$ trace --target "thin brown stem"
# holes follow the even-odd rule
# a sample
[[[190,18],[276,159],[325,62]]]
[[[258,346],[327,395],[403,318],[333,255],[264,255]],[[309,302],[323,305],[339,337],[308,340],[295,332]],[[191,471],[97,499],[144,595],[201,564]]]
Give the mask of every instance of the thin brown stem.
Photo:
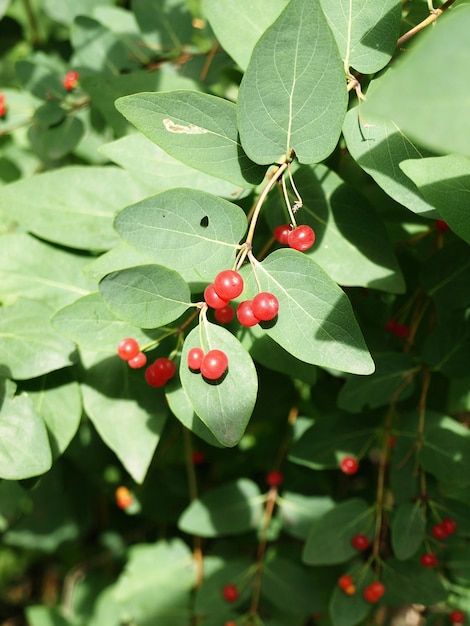
[[[215,55],[218,49],[219,45],[217,39],[208,54],[202,70],[200,74],[200,80],[203,81],[206,79],[211,65]]]
[[[192,447],[190,431],[186,428],[183,428],[183,435],[186,463],[190,501],[191,502],[197,499],[198,495],[196,475],[194,465],[192,461]],[[202,542],[201,537],[193,534],[193,556],[196,572],[196,588],[198,588],[202,585],[203,579],[203,565]]]
[[[400,47],[407,41],[416,34],[437,20],[439,16],[455,2],[455,0],[448,0],[438,9],[436,9],[424,20],[411,29],[399,38],[397,42],[397,47]]]

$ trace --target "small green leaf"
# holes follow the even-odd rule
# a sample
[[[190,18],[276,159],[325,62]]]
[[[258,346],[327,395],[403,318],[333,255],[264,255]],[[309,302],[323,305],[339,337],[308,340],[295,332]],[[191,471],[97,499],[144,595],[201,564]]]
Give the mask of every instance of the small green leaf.
[[[43,161],[57,161],[59,160],[74,150],[84,135],[85,130],[83,122],[77,117],[73,116],[67,116],[61,123],[49,128],[37,124],[30,127],[28,134],[28,138],[33,149]]]
[[[254,164],[244,153],[239,143],[235,104],[218,97],[193,91],[178,90],[166,93],[139,93],[121,98],[116,103],[116,108],[145,135],[171,155],[187,165],[245,188],[261,182],[265,169]]]
[[[401,13],[401,4],[399,0],[386,0],[379,2],[372,0],[319,0],[333,34],[346,68],[352,67],[359,72],[366,74],[375,73],[386,65],[395,51],[399,32]]]
[[[40,416],[36,411],[31,400],[26,393],[18,396],[5,398],[0,409],[0,479],[13,480],[23,479],[43,474],[49,470],[52,464],[52,457],[45,425]]]
[[[215,537],[242,533],[256,528],[260,521],[263,509],[263,498],[257,485],[248,479],[241,479],[217,488],[191,503],[179,518],[178,525],[181,530],[187,533],[207,537]]]
[[[167,0],[163,3],[150,0],[132,0],[131,7],[140,28],[141,35],[152,50],[177,50],[182,50],[185,44],[190,44],[194,31],[192,24],[192,17],[185,0]]]
[[[468,79],[468,60],[470,56],[470,40],[467,36],[470,28],[470,5],[461,5],[445,14],[435,29],[429,29],[421,35],[418,43],[400,62],[379,79],[381,85],[368,97],[364,107],[363,115],[366,119],[370,116],[394,119],[404,132],[422,145],[441,153],[459,153],[470,158],[470,121],[467,104],[470,98],[470,87]],[[436,90],[436,77],[442,77],[445,81]],[[455,41],[462,42],[458,55],[455,55]]]
[[[201,336],[199,328],[193,329],[185,339],[180,366],[180,376],[183,387],[191,402],[195,412],[222,445],[230,447],[235,446],[241,438],[252,414],[257,395],[258,385],[256,370],[250,356],[235,337],[224,328],[206,322],[202,331],[203,349],[206,353],[211,349],[219,349],[226,353],[229,363],[228,370],[221,381],[214,384],[205,381],[200,373],[192,372],[187,365],[187,354],[192,347],[200,347]]]
[[[455,239],[451,246],[445,246],[440,250],[436,251],[423,267],[421,274],[421,280],[427,294],[431,296],[441,313],[447,316],[453,311],[460,311],[470,304],[470,291],[468,287],[468,274],[470,267],[470,247],[462,241]]]
[[[425,533],[426,520],[423,511],[421,502],[416,503],[406,503],[398,506],[394,514],[391,529],[391,533],[392,545],[396,558],[401,561],[406,560],[413,556],[419,549],[423,541]]]
[[[57,609],[39,605],[34,605],[26,608],[26,615],[30,626],[71,626],[71,622],[64,618]]]
[[[284,491],[278,499],[279,514],[283,524],[283,528],[286,533],[299,539],[306,540],[310,531],[310,527],[315,520],[321,517],[335,506],[334,502],[330,497],[324,496],[306,496],[302,494]]]
[[[446,416],[442,416],[437,424],[426,432],[424,446],[420,455],[420,461],[425,470],[432,474],[444,484],[451,483],[470,483],[470,434],[467,428],[455,420]]]
[[[257,163],[268,164],[289,158],[293,149],[300,163],[314,163],[325,159],[333,150],[337,143],[347,106],[347,95],[343,64],[333,37],[319,3],[308,0],[292,0],[256,44],[249,64],[240,86],[238,105],[238,114],[241,142],[249,157]]]
[[[72,358],[74,351],[74,346],[69,340],[55,332],[49,322],[54,310],[38,301],[22,299],[7,307],[0,307],[0,353],[2,357],[0,367],[0,376],[7,376],[19,380],[36,377],[72,364]]]
[[[351,541],[354,535],[358,533],[364,533],[370,537],[372,533],[372,524],[373,520],[370,505],[362,499],[355,498],[344,501],[328,511],[321,517],[313,522],[308,539],[304,547],[302,560],[309,565],[329,565],[344,562],[357,555],[357,550],[352,546]]]
[[[108,251],[102,254],[83,268],[83,274],[91,280],[98,282],[106,275],[112,272],[147,263],[149,260],[146,256],[140,253],[134,248],[123,242],[119,243]]]
[[[353,413],[358,413],[365,407],[376,408],[388,404],[395,393],[401,389],[398,398],[402,400],[410,396],[413,392],[414,386],[412,382],[402,389],[403,382],[418,369],[410,356],[405,354],[391,352],[374,355],[376,367],[376,371],[370,377],[348,377],[345,384],[339,392],[337,403],[340,408]]]
[[[196,590],[194,610],[197,615],[208,615],[207,624],[211,626],[220,626],[221,620],[225,620],[228,616],[227,603],[221,591],[224,583],[236,584],[240,592],[240,596],[237,601],[233,603],[236,607],[249,599],[252,585],[244,585],[245,581],[253,562],[246,557],[234,558],[224,558],[204,555],[203,565],[204,577],[201,587]],[[235,613],[232,619],[236,619]]]
[[[143,328],[157,328],[173,321],[182,315],[191,305],[189,287],[180,275],[175,271],[159,265],[143,265],[111,273],[104,277],[99,286],[101,295],[111,311],[124,321]]]
[[[232,265],[236,248],[246,230],[246,215],[239,207],[232,203],[202,191],[183,189],[172,189],[146,199],[121,211],[115,219],[115,229],[126,241],[148,257],[152,261],[166,266],[180,273],[185,280],[199,282],[211,282],[219,271]]]
[[[356,581],[355,579],[356,593],[352,595],[347,595],[336,585],[331,596],[329,608],[329,613],[334,626],[354,626],[360,623],[365,623],[365,619],[371,611],[372,605],[365,600],[363,596],[363,591],[374,579],[372,571],[368,568],[363,575]],[[351,575],[355,574],[352,570]]]
[[[296,251],[284,249],[273,252],[260,264],[256,263],[256,273],[262,290],[272,292],[279,300],[279,313],[274,323],[268,325],[265,330],[267,334],[295,357],[305,362],[357,374],[371,374],[374,370],[374,365],[357,324],[348,298],[330,277],[310,258]],[[246,295],[254,296],[258,290],[252,271],[246,283]]]
[[[408,160],[400,163],[400,167],[413,181],[418,187],[426,200],[435,207],[454,232],[470,244],[470,222],[468,218],[468,208],[470,184],[470,160],[460,155],[453,154],[440,157],[429,158],[421,160]]]
[[[448,592],[442,582],[438,571],[428,568],[423,567],[418,561],[398,561],[394,559],[390,559],[384,563],[383,572],[383,583],[387,590],[387,600],[390,605],[404,605],[416,603],[422,604],[426,606],[443,601],[447,598]]]

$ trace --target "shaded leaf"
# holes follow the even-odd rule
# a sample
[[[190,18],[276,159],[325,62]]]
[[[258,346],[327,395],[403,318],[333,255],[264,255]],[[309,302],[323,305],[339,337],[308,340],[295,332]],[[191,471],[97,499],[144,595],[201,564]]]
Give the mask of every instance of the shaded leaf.
[[[443,584],[440,577],[439,572],[431,568],[425,568],[417,561],[398,561],[394,559],[390,559],[384,563],[383,572],[383,582],[387,590],[387,602],[391,605],[400,605],[416,603],[428,605],[446,600],[448,593]]]
[[[426,522],[421,502],[415,503],[406,503],[398,506],[395,512],[391,526],[391,535],[392,545],[396,558],[401,561],[406,560],[413,556],[419,549],[424,539]]]
[[[459,311],[470,304],[470,291],[468,287],[468,272],[470,268],[470,248],[462,241],[455,239],[452,246],[446,246],[434,253],[424,266],[421,273],[421,280],[426,292],[434,301],[440,311],[446,315],[453,311]]]
[[[313,522],[335,506],[334,502],[329,496],[308,496],[292,492],[284,491],[278,499],[279,514],[283,524],[283,529],[290,535],[300,539],[307,539],[311,526]]]
[[[363,591],[374,579],[372,571],[368,568],[363,575],[357,580],[355,580],[356,589],[356,593],[352,595],[346,595],[336,584],[331,596],[329,608],[329,612],[334,626],[354,626],[359,623],[364,623],[364,620],[371,611],[371,604],[367,602],[363,597]],[[356,572],[351,571],[351,575]]]
[[[425,470],[432,474],[443,483],[470,483],[470,434],[467,428],[450,417],[442,416],[437,424],[430,428],[426,434],[423,448],[420,455],[420,461]]]

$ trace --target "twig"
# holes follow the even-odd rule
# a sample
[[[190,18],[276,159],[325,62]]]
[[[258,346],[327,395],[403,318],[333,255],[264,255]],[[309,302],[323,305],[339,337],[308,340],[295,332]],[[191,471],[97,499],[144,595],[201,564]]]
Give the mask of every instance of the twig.
[[[455,0],[447,0],[439,9],[435,9],[428,17],[399,38],[397,42],[397,47],[400,47],[408,40],[423,29],[437,20],[439,16],[455,2]]]

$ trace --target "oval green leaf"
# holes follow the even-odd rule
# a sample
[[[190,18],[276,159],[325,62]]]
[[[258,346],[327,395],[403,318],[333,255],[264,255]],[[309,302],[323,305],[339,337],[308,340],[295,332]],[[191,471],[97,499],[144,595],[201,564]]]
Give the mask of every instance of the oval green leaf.
[[[393,550],[395,555],[398,560],[406,560],[413,556],[419,549],[423,541],[425,533],[426,521],[423,511],[421,502],[415,503],[405,503],[397,507],[393,519],[391,526],[391,537]]]

